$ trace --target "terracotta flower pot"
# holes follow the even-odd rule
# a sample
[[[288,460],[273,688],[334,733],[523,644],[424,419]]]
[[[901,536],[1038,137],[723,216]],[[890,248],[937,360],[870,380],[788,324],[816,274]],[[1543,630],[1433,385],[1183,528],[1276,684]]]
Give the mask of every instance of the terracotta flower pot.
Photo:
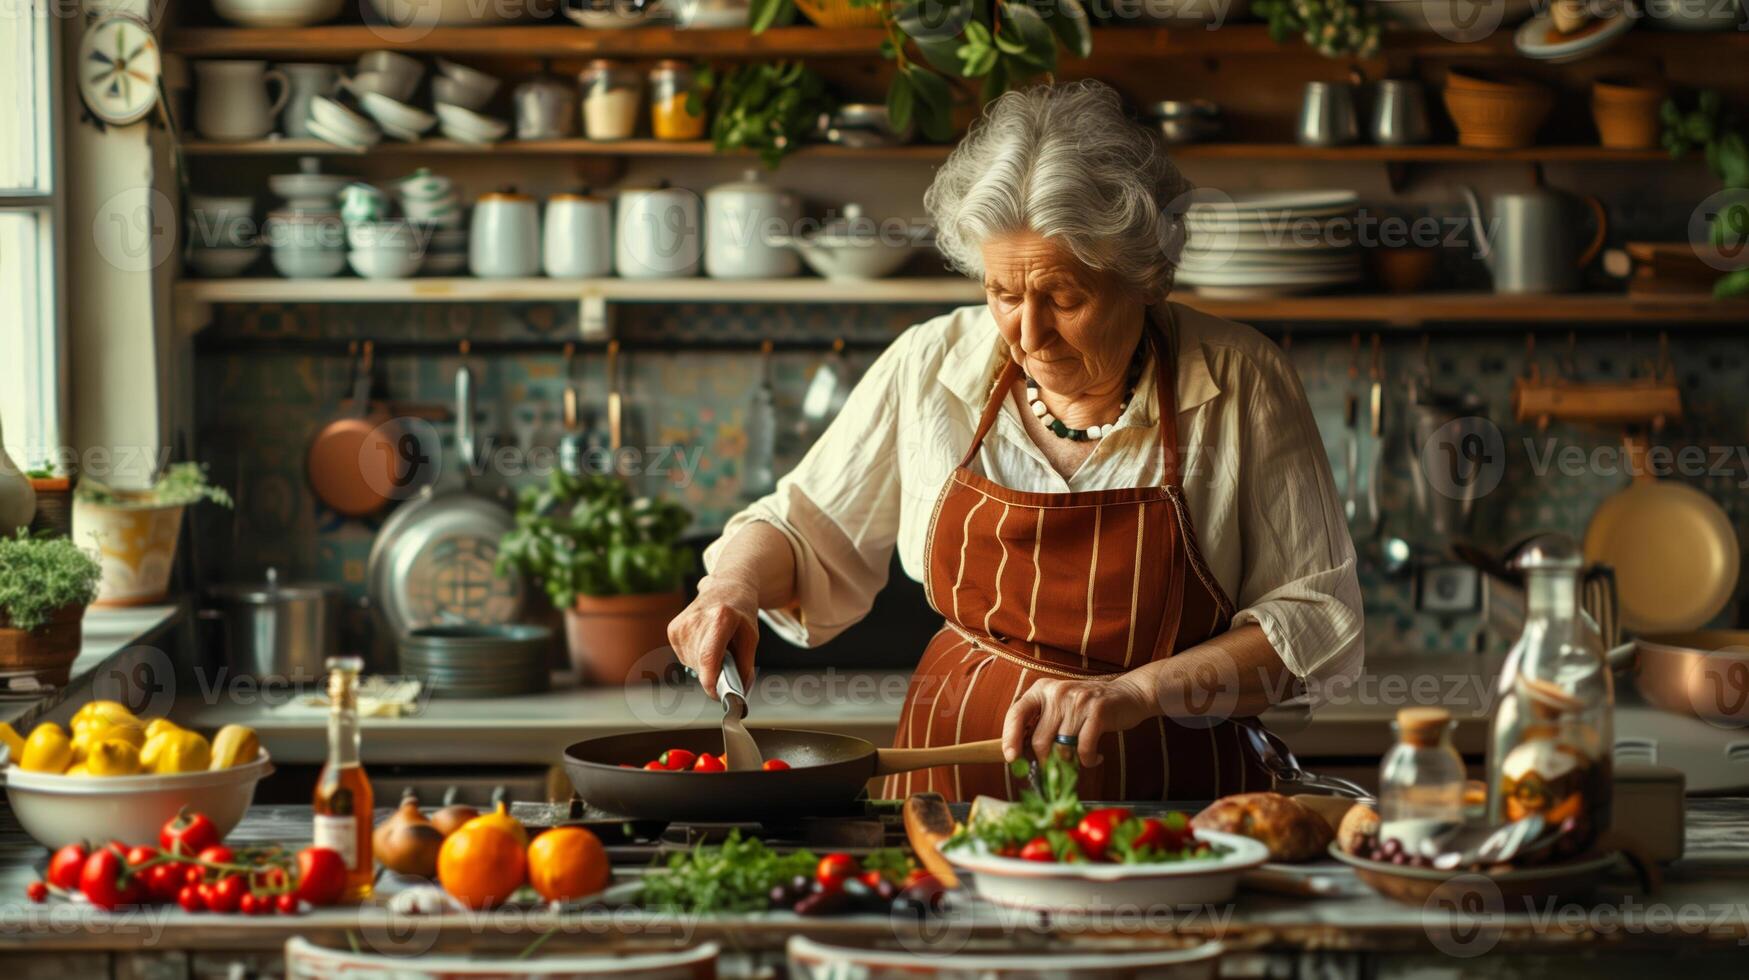
[[[668,651],[667,625],[684,607],[684,594],[673,593],[597,597],[579,596],[574,607],[565,611],[566,633],[571,661],[586,683],[616,685],[639,679],[633,672],[647,656],[657,651]]]
[[[75,500],[73,507],[74,540],[82,547],[98,549],[102,574],[95,606],[145,605],[161,601],[166,597],[177,548],[184,506],[154,507],[107,506]]]
[[[84,606],[67,606],[53,614],[47,622],[30,631],[12,628],[6,616],[0,612],[0,675],[8,682],[23,677],[32,677],[40,683],[57,687],[65,686],[70,680],[70,667],[81,649]]]
[[[1600,80],[1594,83],[1592,95],[1592,112],[1602,147],[1621,149],[1650,149],[1658,145],[1662,130],[1659,108],[1668,93],[1662,83]]]

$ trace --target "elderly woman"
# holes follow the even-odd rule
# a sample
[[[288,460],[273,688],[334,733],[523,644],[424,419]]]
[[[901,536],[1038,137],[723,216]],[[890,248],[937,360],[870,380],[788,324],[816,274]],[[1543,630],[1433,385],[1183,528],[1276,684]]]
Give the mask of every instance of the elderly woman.
[[[946,257],[984,285],[988,300],[910,328],[873,365],[828,431],[772,494],[735,516],[708,551],[698,597],[668,629],[677,653],[711,692],[726,650],[750,677],[760,618],[793,644],[819,645],[864,616],[884,583],[893,548],[946,622],[924,652],[909,688],[894,742],[915,748],[1001,737],[1007,758],[1046,753],[1060,735],[1078,744],[1084,799],[1205,799],[1270,785],[1246,730],[1271,703],[1315,694],[1322,680],[1359,671],[1362,615],[1353,551],[1316,426],[1294,371],[1274,345],[1251,329],[1167,302],[1182,219],[1167,205],[1187,189],[1154,134],[1126,119],[1116,92],[1096,82],[1004,94],[944,164],[925,198]],[[888,778],[886,796],[933,789],[955,800],[1017,792],[1005,766],[967,764]]]

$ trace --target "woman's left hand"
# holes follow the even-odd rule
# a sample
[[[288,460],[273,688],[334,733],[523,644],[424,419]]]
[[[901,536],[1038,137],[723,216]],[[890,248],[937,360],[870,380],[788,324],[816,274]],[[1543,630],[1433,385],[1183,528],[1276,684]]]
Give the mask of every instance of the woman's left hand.
[[[1005,757],[1011,762],[1024,756],[1029,742],[1034,755],[1041,760],[1047,757],[1058,734],[1076,737],[1081,766],[1088,767],[1100,764],[1098,745],[1103,733],[1124,731],[1159,713],[1155,700],[1132,679],[1122,676],[1109,679],[1046,679],[1036,682],[1008,709],[1002,738]]]

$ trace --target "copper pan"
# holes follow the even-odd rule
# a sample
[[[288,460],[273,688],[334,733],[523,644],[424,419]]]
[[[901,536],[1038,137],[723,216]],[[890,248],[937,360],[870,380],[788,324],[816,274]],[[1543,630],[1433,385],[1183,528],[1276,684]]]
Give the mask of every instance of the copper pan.
[[[1710,723],[1733,728],[1749,726],[1749,630],[1712,630],[1683,633],[1653,634],[1638,638],[1622,658],[1611,657],[1618,666],[1631,662],[1630,677],[1645,700],[1666,711],[1697,717]]]
[[[327,423],[311,442],[307,457],[308,476],[313,492],[329,507],[347,517],[367,517],[380,511],[390,501],[393,491],[404,484],[404,464],[399,451],[401,427],[382,406],[373,406],[369,400],[375,346],[367,340],[357,365],[351,401],[345,413]]]

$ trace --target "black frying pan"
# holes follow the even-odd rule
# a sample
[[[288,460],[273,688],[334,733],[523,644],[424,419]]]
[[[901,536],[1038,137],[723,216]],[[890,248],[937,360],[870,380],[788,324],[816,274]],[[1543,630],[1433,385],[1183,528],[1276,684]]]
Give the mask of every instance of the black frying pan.
[[[831,733],[777,729],[749,729],[765,759],[781,758],[793,768],[779,771],[671,772],[623,768],[622,763],[641,766],[671,748],[717,753],[724,749],[720,728],[652,731],[588,739],[569,746],[563,755],[566,771],[576,791],[587,804],[618,816],[668,820],[735,821],[830,812],[855,800],[872,777],[944,765],[1003,763],[1000,739],[923,749],[882,749],[863,739]]]

